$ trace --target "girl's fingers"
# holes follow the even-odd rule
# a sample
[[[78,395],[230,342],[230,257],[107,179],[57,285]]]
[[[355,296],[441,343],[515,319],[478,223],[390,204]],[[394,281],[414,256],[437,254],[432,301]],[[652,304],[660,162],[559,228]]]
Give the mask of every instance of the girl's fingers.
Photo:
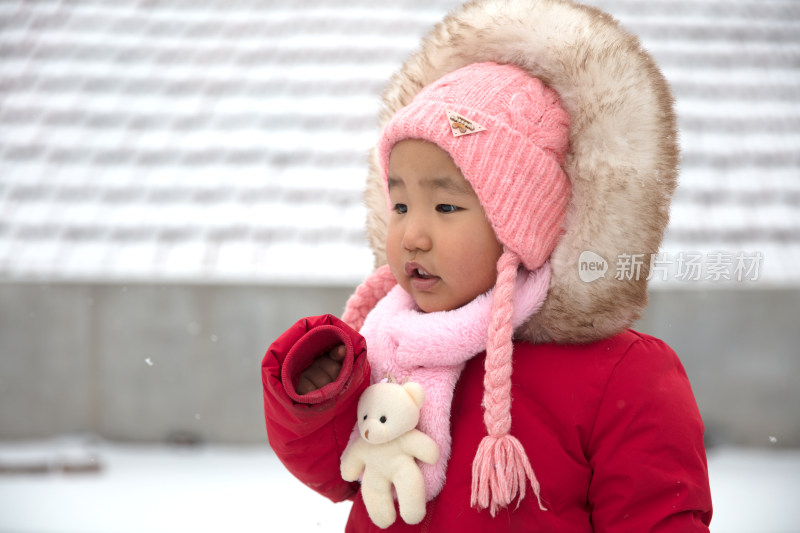
[[[303,375],[310,383],[312,387],[310,390],[316,390],[326,385],[331,382],[330,376],[316,362],[304,372]]]
[[[296,390],[298,394],[303,395],[316,390],[312,382],[303,374],[300,378],[297,385]]]
[[[346,354],[346,348],[343,344],[337,346],[330,350],[329,355],[330,359],[337,361],[341,361],[345,358]]]
[[[342,366],[340,362],[336,361],[329,357],[321,357],[316,360],[314,364],[328,376],[330,382],[335,381],[339,374]]]
[[[341,362],[344,358],[346,354],[346,347],[343,345],[338,345],[325,354],[317,358],[300,376],[296,389],[299,394],[306,394],[322,387],[336,380],[341,370],[342,366]]]

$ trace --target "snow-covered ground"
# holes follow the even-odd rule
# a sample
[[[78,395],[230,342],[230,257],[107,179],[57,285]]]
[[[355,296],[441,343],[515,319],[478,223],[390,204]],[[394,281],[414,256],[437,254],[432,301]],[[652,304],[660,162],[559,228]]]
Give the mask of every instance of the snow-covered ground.
[[[229,447],[223,446],[177,447],[118,444],[94,440],[70,438],[28,443],[0,443],[0,533],[118,533],[284,532],[343,531],[350,504],[333,504],[306,488],[290,476],[266,447]],[[716,533],[795,533],[800,531],[800,450],[774,450],[714,449],[709,452],[709,465],[715,509],[712,531]],[[67,473],[70,466],[78,472]]]

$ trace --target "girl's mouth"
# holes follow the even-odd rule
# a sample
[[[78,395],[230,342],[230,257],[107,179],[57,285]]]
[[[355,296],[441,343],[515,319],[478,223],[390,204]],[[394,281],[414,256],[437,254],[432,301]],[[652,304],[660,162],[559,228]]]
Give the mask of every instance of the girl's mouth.
[[[415,290],[422,291],[426,291],[432,289],[437,284],[440,279],[439,277],[432,274],[423,267],[414,261],[406,263],[405,268],[406,275],[410,278],[411,285]]]

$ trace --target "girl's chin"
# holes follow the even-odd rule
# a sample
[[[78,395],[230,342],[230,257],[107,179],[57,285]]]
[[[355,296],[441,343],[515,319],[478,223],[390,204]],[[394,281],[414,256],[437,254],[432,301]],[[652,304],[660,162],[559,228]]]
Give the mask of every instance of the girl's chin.
[[[425,313],[451,311],[459,308],[469,302],[456,302],[427,294],[421,294],[412,292],[412,297],[414,300],[418,309]]]

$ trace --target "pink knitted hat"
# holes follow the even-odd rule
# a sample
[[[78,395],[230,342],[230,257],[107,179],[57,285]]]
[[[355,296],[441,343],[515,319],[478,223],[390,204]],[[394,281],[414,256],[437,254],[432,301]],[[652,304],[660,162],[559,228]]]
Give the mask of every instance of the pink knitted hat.
[[[529,270],[541,269],[546,281],[549,277],[549,266],[545,263],[561,235],[571,189],[569,179],[561,168],[568,148],[569,115],[561,107],[558,94],[517,66],[489,62],[469,65],[446,75],[422,90],[409,105],[397,112],[385,127],[377,148],[385,182],[387,178],[389,157],[394,145],[401,140],[413,138],[435,143],[450,155],[476,193],[504,250],[498,262],[491,321],[487,339],[486,375],[484,381],[484,420],[488,433],[479,446],[473,465],[472,506],[489,507],[493,515],[517,496],[524,498],[528,477],[541,506],[538,483],[521,443],[511,435],[511,383],[513,340],[511,321],[515,280],[520,263]],[[359,287],[348,302],[343,320],[359,329],[367,313],[396,284],[388,266],[379,269]]]
[[[456,70],[424,88],[410,104],[396,113],[385,127],[378,145],[378,152],[385,180],[392,148],[399,141],[411,138],[422,139],[435,143],[449,154],[474,189],[500,242],[509,250],[517,254],[528,270],[535,270],[549,257],[562,232],[562,224],[570,196],[570,182],[561,167],[568,147],[569,115],[562,109],[557,93],[520,68],[512,65],[492,63],[477,63]]]

